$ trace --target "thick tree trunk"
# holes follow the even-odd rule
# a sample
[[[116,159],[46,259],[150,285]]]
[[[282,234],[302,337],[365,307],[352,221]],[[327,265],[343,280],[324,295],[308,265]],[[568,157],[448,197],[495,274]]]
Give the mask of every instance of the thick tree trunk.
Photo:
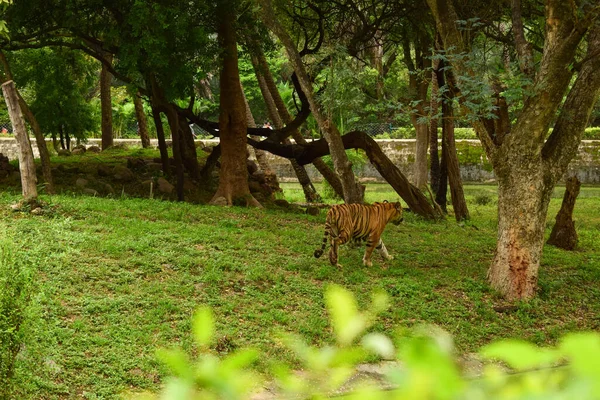
[[[225,204],[230,205],[243,203],[247,206],[256,206],[261,207],[260,203],[251,195],[248,184],[248,174],[246,161],[247,145],[247,124],[245,108],[239,77],[234,13],[227,4],[217,3],[217,29],[218,39],[221,50],[222,69],[220,75],[220,105],[219,128],[221,151],[221,164],[219,186],[211,201],[212,204]]]
[[[266,102],[269,113],[274,122],[276,127],[282,126],[290,122],[292,118],[283,101],[270,71],[263,53],[261,51],[257,56],[252,59],[261,91]],[[299,181],[302,186],[307,202],[320,202],[321,198],[309,177],[305,168],[293,159],[289,159],[291,164]],[[343,199],[343,191],[341,182],[335,173],[324,162],[321,158],[313,159],[313,164],[331,186],[339,197]],[[296,128],[291,133],[292,138],[299,144],[305,144],[306,140],[302,136]]]
[[[170,168],[168,151],[166,143],[164,130],[162,121],[160,115],[160,111],[152,104],[152,113],[157,135],[158,145],[160,153],[163,172],[167,177],[171,176],[171,172]]]
[[[544,240],[545,225],[548,206],[553,187],[544,183],[542,169],[530,163],[526,164],[530,168],[520,169],[516,164],[517,160],[512,160],[511,165],[513,171],[505,177],[499,178],[498,195],[498,231],[496,252],[491,266],[488,272],[488,278],[492,286],[508,299],[529,299],[535,296],[537,285],[538,273]]]
[[[581,183],[576,176],[571,176],[566,183],[566,187],[561,208],[556,217],[556,221],[549,238],[547,242],[548,244],[567,250],[573,250],[576,248],[578,241],[578,237],[572,217],[576,200],[580,190]]]
[[[138,122],[138,129],[143,149],[144,148],[150,148],[151,146],[148,130],[147,118],[144,112],[142,100],[140,92],[139,91],[133,95],[134,104],[137,122]]]
[[[14,133],[18,146],[18,156],[22,187],[22,193],[25,200],[35,200],[38,195],[36,186],[37,181],[33,153],[21,111],[19,105],[19,100],[14,82],[10,80],[1,85],[7,106],[10,119],[14,129]]]
[[[414,176],[414,185],[420,189],[424,189],[427,184],[428,167],[427,158],[429,143],[429,126],[425,123],[419,123],[415,121],[414,125],[416,130],[416,144],[415,153]]]
[[[112,76],[104,63],[102,63],[102,67],[100,77],[101,108],[102,122],[101,121],[102,140],[101,148],[104,150],[114,145],[113,144],[112,115],[111,86]],[[105,57],[110,62],[112,62],[112,54]]]
[[[352,169],[352,165],[345,152],[341,135],[334,123],[325,117],[321,109],[314,96],[312,84],[305,69],[297,49],[289,34],[274,16],[272,5],[270,0],[261,0],[262,10],[262,20],[274,33],[281,41],[288,55],[290,61],[296,73],[301,87],[306,97],[313,115],[330,148],[330,152],[334,165],[335,170],[341,181],[344,193],[344,201],[347,203],[362,203],[362,199],[363,192],[356,180]]]
[[[443,140],[443,131],[442,133],[442,147],[440,165],[440,169],[439,184],[436,193],[435,201],[439,205],[443,212],[447,214],[447,197],[448,177],[447,156],[448,152],[447,147],[447,141]]]

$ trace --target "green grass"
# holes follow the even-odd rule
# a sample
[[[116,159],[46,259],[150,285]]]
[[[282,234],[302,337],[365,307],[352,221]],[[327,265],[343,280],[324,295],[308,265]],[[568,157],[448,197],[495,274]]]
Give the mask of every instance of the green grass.
[[[521,337],[539,344],[551,344],[566,331],[600,329],[600,188],[583,188],[574,213],[580,237],[580,250],[571,253],[546,246],[540,272],[540,296],[513,312],[497,313],[492,307],[504,303],[488,286],[484,275],[493,256],[496,233],[496,195],[494,186],[466,186],[466,192],[472,220],[460,227],[451,219],[433,224],[408,213],[402,225],[389,227],[383,235],[394,261],[383,261],[375,254],[372,269],[361,266],[362,250],[342,247],[340,256],[341,270],[330,266],[325,256],[317,260],[311,255],[322,239],[325,211],[316,217],[274,209],[265,210],[211,207],[154,200],[93,198],[63,195],[44,198],[57,208],[45,217],[10,212],[8,205],[18,199],[17,193],[0,193],[0,231],[9,230],[36,270],[35,318],[28,328],[28,342],[20,354],[17,367],[18,398],[113,398],[130,391],[156,390],[167,372],[154,357],[156,348],[181,345],[194,354],[190,334],[190,316],[198,305],[211,305],[218,320],[216,352],[224,353],[240,347],[255,346],[264,355],[258,368],[266,369],[272,359],[294,361],[291,354],[276,337],[278,331],[296,332],[315,345],[330,343],[332,337],[323,303],[323,288],[330,283],[342,284],[356,294],[361,305],[368,304],[370,292],[381,288],[391,296],[392,306],[380,319],[376,328],[389,334],[398,328],[421,323],[436,323],[453,334],[459,352],[470,352],[496,338]],[[367,201],[396,200],[398,196],[386,185],[368,185]],[[548,235],[562,197],[560,187],[552,198],[547,229]],[[297,201],[303,200],[298,185],[284,184],[287,199]]]

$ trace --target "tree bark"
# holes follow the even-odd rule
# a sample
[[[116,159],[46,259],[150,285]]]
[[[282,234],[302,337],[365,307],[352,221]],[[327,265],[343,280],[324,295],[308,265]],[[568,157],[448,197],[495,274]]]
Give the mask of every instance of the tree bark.
[[[37,199],[38,194],[36,185],[37,181],[33,153],[21,111],[19,105],[19,100],[14,82],[11,80],[2,84],[2,88],[12,125],[13,125],[15,138],[18,145],[18,155],[21,178],[23,198],[27,201]]]
[[[188,120],[178,112],[179,124],[178,122],[179,129],[180,149],[182,157],[182,161],[191,178],[195,180],[199,180],[200,174],[200,168],[198,162],[194,138]]]
[[[160,153],[163,172],[167,177],[171,176],[171,172],[170,168],[168,151],[166,143],[164,130],[162,121],[160,116],[160,112],[156,106],[152,104],[152,113],[157,135],[158,145]]]
[[[101,126],[102,136],[102,140],[101,144],[102,150],[105,150],[113,145],[112,112],[111,87],[112,76],[107,67],[103,62],[100,77],[101,108],[102,121]],[[112,62],[112,55],[107,55],[106,58],[109,62]]]
[[[454,95],[452,90],[448,90],[445,95],[442,105],[444,153],[447,170],[448,181],[450,186],[450,190],[453,208],[457,222],[469,219],[469,214],[464,194],[457,153],[454,134],[454,118],[453,101]],[[439,83],[446,85],[442,75],[440,75]],[[448,70],[443,75],[451,73]]]
[[[179,116],[174,108],[169,104],[166,108],[166,114],[171,132],[172,146],[173,158],[175,163],[176,173],[176,180],[177,178],[176,187],[177,197],[178,201],[184,201],[184,192],[183,188],[184,178],[184,166],[181,151],[181,140],[180,133],[181,135],[179,120]]]
[[[246,162],[247,142],[247,122],[244,102],[239,77],[235,24],[235,14],[229,5],[222,3],[217,4],[217,32],[221,53],[222,68],[220,74],[220,105],[219,128],[221,151],[221,165],[219,186],[210,203],[215,204],[222,204],[221,198],[224,198],[227,205],[243,203],[247,206],[262,206],[251,194],[248,185],[248,174]]]
[[[439,108],[438,101],[439,86],[438,83],[436,73],[439,63],[438,61],[434,61],[432,74],[431,93],[430,107],[432,116],[429,127],[429,148],[430,170],[430,184],[433,193],[437,193],[439,189],[441,177],[440,166],[440,162],[438,150],[438,118],[436,117]]]
[[[345,152],[341,135],[334,123],[325,117],[321,109],[314,96],[312,84],[305,69],[297,49],[294,43],[288,33],[274,16],[272,5],[270,0],[261,0],[262,10],[262,20],[264,24],[272,30],[275,35],[279,38],[287,52],[290,61],[296,73],[301,87],[308,101],[313,115],[319,127],[329,146],[335,170],[341,181],[344,193],[344,201],[347,203],[362,203],[362,199],[363,192],[357,183],[352,169],[352,165]]]
[[[144,148],[150,148],[151,146],[148,130],[147,118],[144,112],[142,100],[141,95],[138,90],[133,96],[136,117],[138,124],[138,129],[143,149]]]
[[[50,158],[45,138],[37,119],[21,95],[20,91],[16,89],[17,94],[19,101],[19,105],[25,118],[29,123],[34,134],[39,152],[46,193],[51,194],[55,194],[53,179],[51,171]],[[0,61],[4,67],[5,77],[4,81],[13,79],[12,71],[4,53],[0,50]]]
[[[581,183],[576,176],[571,176],[566,183],[566,187],[561,208],[556,217],[556,221],[549,238],[547,242],[548,244],[567,250],[573,250],[576,248],[578,241],[578,235],[572,218],[576,200],[580,190]]]

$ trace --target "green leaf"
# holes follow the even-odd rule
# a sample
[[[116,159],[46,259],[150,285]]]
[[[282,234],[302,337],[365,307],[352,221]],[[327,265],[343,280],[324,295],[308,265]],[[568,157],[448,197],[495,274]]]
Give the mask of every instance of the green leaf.
[[[167,366],[172,372],[176,377],[182,378],[189,381],[193,380],[193,373],[191,369],[191,365],[190,361],[187,356],[183,351],[179,349],[175,350],[159,349],[157,352],[157,358]]]
[[[559,352],[568,358],[574,370],[580,373],[594,375],[600,382],[600,334],[589,332],[587,333],[573,333],[568,335],[563,338],[559,346]]]
[[[193,319],[193,324],[192,328],[195,340],[201,346],[205,347],[209,346],[211,342],[214,335],[215,326],[214,318],[211,309],[207,307],[202,307],[195,312]]]
[[[376,354],[385,359],[393,359],[395,355],[395,349],[391,339],[384,335],[380,333],[370,333],[363,337],[361,342],[364,347],[369,350]]]
[[[358,313],[358,309],[356,300],[350,291],[336,285],[332,285],[326,289],[325,297],[327,306],[338,342],[342,345],[349,345],[366,327],[366,319]]]
[[[554,350],[541,348],[529,343],[516,340],[503,340],[484,347],[481,351],[482,356],[489,359],[498,359],[504,361],[511,367],[519,370],[536,367],[543,365],[547,365],[557,361],[558,357],[558,353]]]

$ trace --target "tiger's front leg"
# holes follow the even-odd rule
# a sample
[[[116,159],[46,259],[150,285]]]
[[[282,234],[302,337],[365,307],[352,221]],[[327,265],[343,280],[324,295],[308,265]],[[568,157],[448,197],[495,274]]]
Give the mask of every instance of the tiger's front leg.
[[[383,258],[387,260],[393,260],[394,258],[393,256],[388,253],[387,249],[384,244],[382,240],[380,239],[378,244],[376,247],[377,251],[378,249],[380,253]]]

